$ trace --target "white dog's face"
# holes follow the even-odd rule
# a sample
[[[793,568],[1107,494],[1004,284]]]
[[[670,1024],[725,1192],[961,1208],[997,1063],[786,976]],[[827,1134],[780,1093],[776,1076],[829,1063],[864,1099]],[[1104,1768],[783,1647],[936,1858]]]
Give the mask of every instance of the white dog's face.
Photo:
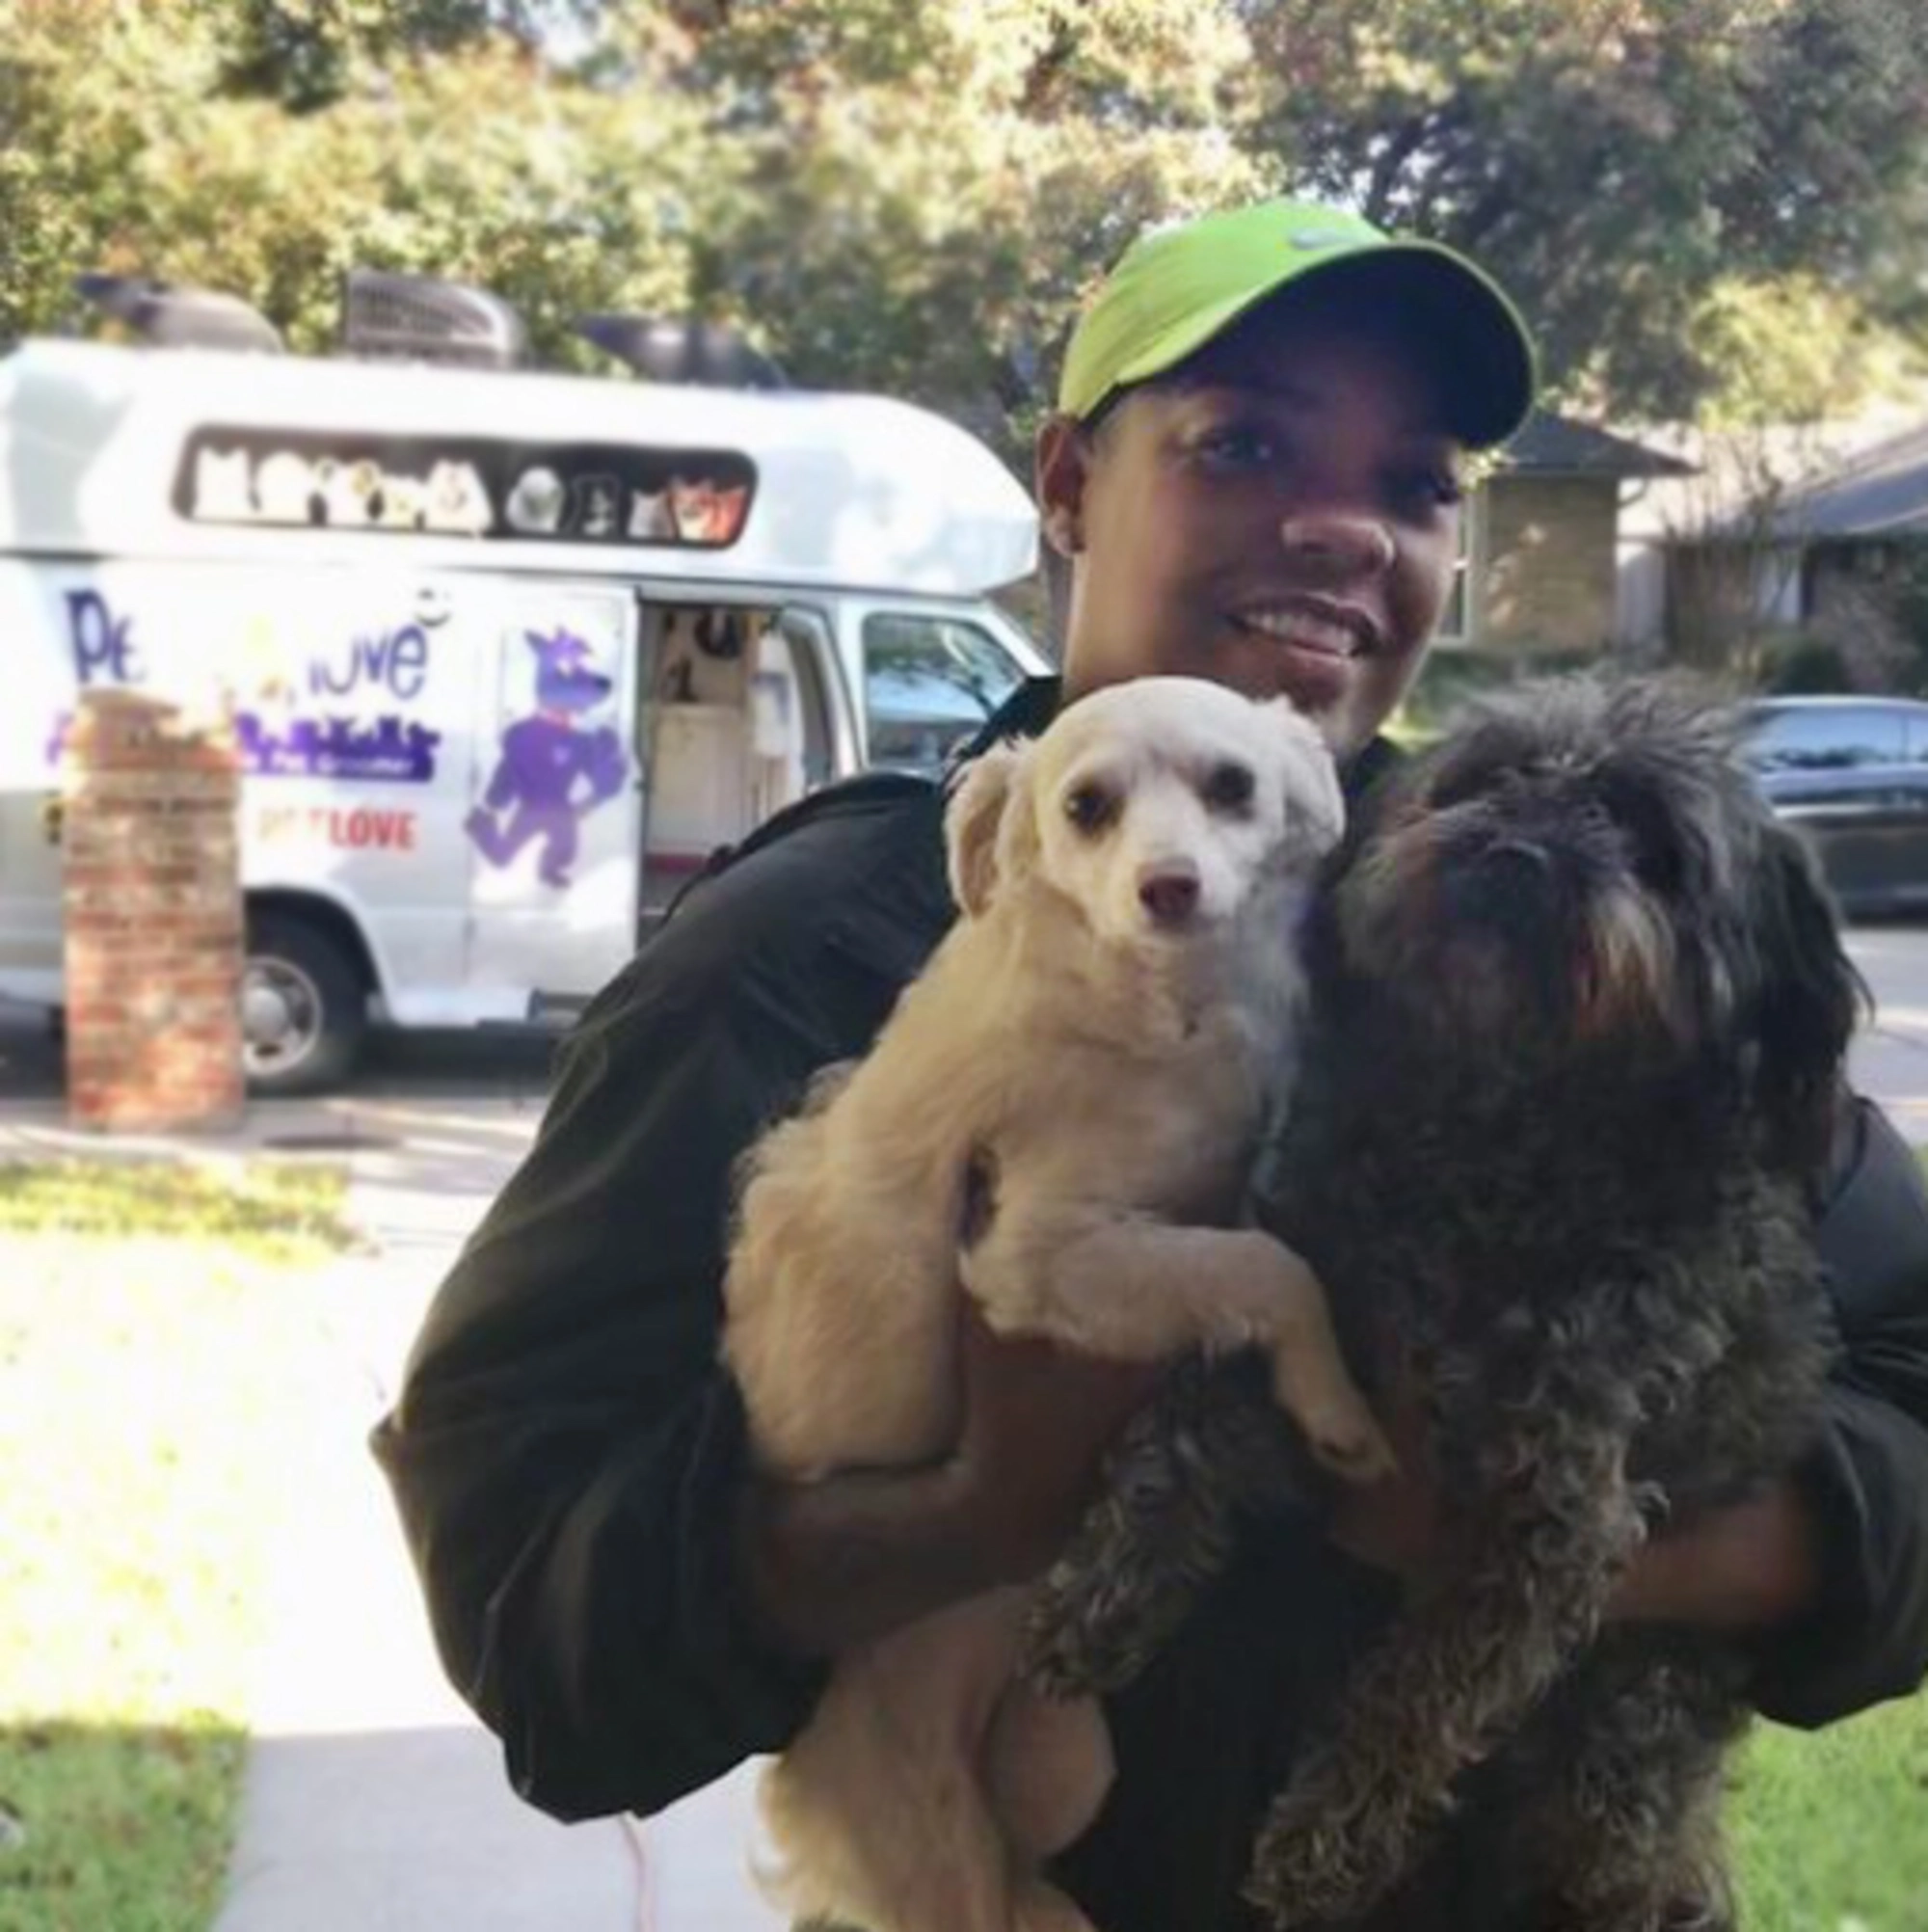
[[[1169,945],[1217,927],[1239,911],[1259,883],[1307,869],[1337,843],[1345,815],[1331,755],[1316,729],[1282,698],[1257,705],[1222,686],[1195,679],[1159,676],[1106,687],[1070,706],[1035,744],[1000,746],[975,763],[952,800],[948,824],[953,892],[968,916],[977,916],[1021,884],[1040,885],[1073,902],[1105,944]]]

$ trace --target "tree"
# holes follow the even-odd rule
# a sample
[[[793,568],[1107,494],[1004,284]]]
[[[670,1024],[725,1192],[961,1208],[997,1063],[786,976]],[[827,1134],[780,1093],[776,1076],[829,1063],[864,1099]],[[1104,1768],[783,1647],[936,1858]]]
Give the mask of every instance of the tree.
[[[1354,201],[1383,221],[1465,246],[1495,268],[1538,326],[1559,394],[1624,414],[1754,409],[1799,378],[1838,397],[1907,326],[1928,331],[1928,67],[1902,0],[16,0],[0,95],[0,335],[60,323],[72,272],[96,265],[210,282],[252,299],[304,347],[331,338],[340,270],[356,260],[483,282],[525,309],[543,357],[583,362],[567,321],[579,309],[631,309],[734,322],[803,382],[885,389],[951,410],[1020,458],[1077,300],[1146,224],[1288,185]]]
[[[1707,301],[1725,282],[1803,276],[1852,286],[1891,228],[1894,184],[1918,174],[1928,133],[1928,46],[1915,29],[1912,0],[1494,0],[1479,7],[1441,8],[1427,0],[1279,0],[1246,9],[1273,88],[1265,120],[1271,146],[1305,180],[1331,194],[1357,195],[1368,214],[1471,250],[1518,293],[1537,326],[1556,383],[1623,412],[1686,415],[1728,374],[1701,327]]]
[[[523,34],[477,19],[457,37],[454,8],[366,10],[426,17],[381,58],[359,41],[345,51],[344,92],[323,103],[291,104],[284,89],[306,87],[302,63],[244,88],[236,78],[237,19],[293,9],[214,9],[167,0],[130,9],[108,0],[51,0],[31,10],[0,79],[0,230],[12,244],[0,258],[0,335],[59,327],[72,309],[71,275],[98,267],[230,290],[259,307],[298,348],[324,348],[336,334],[341,272],[358,263],[483,282],[524,309],[536,346],[548,360],[584,362],[591,353],[570,335],[569,318],[590,308],[676,312],[689,302],[689,235],[704,226],[703,200],[716,190],[723,163],[707,144],[703,105],[664,90],[647,108],[549,65]]]

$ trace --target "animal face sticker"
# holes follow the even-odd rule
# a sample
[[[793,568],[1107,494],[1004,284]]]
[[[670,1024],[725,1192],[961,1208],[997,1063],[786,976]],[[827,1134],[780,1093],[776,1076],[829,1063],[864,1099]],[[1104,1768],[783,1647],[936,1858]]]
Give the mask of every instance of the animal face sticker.
[[[736,542],[745,527],[754,490],[754,471],[746,457],[727,451],[670,451],[610,445],[536,446],[477,439],[365,438],[210,428],[191,437],[174,487],[174,508],[192,522],[380,534],[409,532],[507,541],[718,548]]]
[[[748,492],[741,487],[725,488],[707,478],[685,479],[679,477],[671,479],[668,492],[676,533],[682,542],[709,546],[724,546],[734,541],[742,523]]]

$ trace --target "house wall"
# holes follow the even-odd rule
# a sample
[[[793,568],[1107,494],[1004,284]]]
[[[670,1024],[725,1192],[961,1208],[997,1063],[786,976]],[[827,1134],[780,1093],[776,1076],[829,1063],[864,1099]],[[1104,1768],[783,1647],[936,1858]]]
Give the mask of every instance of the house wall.
[[[1668,655],[1680,663],[1713,669],[1727,667],[1744,645],[1802,621],[1801,556],[1797,547],[1764,542],[1756,543],[1674,542],[1666,546],[1665,636]]]
[[[1486,487],[1485,554],[1477,643],[1495,650],[1598,650],[1610,643],[1615,628],[1619,483],[1615,478],[1499,475]]]

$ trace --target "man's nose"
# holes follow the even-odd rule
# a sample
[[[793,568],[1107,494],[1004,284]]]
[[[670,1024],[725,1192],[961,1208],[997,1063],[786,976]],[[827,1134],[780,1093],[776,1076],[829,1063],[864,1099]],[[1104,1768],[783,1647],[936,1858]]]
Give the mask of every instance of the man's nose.
[[[1392,535],[1381,521],[1365,515],[1331,514],[1287,518],[1280,526],[1281,543],[1296,558],[1322,566],[1337,579],[1381,574],[1390,568],[1397,552]]]

